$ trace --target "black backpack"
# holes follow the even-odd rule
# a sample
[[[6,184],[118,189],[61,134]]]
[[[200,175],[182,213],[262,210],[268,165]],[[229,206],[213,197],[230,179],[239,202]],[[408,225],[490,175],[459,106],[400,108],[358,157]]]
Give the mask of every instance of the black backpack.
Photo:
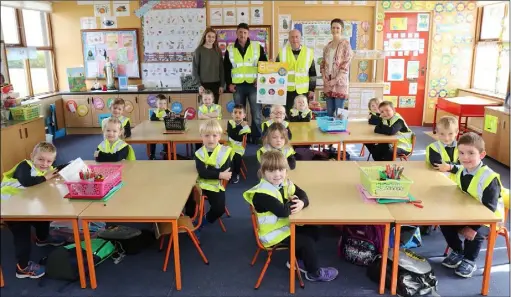
[[[435,276],[431,266],[427,259],[411,251],[411,250],[402,248],[399,252],[398,277],[396,292],[398,296],[405,297],[428,296],[438,296],[437,291],[438,282]],[[381,264],[381,255],[378,255],[373,262],[368,268],[367,273],[368,277],[378,284],[380,280]],[[390,289],[392,271],[393,255],[393,249],[390,247],[386,269],[386,287]]]

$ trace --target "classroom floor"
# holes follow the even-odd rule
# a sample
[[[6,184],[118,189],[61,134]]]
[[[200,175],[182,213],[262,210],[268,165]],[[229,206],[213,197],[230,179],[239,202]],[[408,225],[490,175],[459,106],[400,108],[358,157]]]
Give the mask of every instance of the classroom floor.
[[[285,264],[289,256],[287,252],[277,253],[272,257],[272,261],[259,290],[252,290],[264,263],[265,255],[261,253],[255,267],[249,265],[256,248],[247,205],[241,193],[257,183],[256,172],[255,146],[251,145],[247,150],[245,161],[251,171],[246,181],[242,180],[239,184],[229,186],[227,193],[227,205],[233,217],[223,219],[228,233],[223,233],[218,224],[205,226],[201,236],[202,247],[210,262],[209,266],[204,265],[191,241],[184,234],[180,238],[183,287],[182,291],[175,291],[172,258],[167,273],[161,271],[165,254],[158,252],[157,244],[138,255],[126,257],[122,262],[116,265],[111,261],[107,261],[96,268],[98,286],[97,290],[79,289],[79,283],[72,284],[60,292],[56,292],[65,282],[46,280],[41,286],[37,280],[15,279],[15,264],[11,233],[2,228],[1,261],[6,286],[0,290],[2,296],[289,296],[289,274]],[[366,269],[350,264],[339,258],[337,251],[338,235],[332,227],[322,227],[323,236],[318,244],[321,265],[335,266],[340,272],[338,279],[329,283],[314,283],[306,282],[305,290],[296,288],[296,296],[377,296],[377,285],[369,280],[365,275]],[[453,272],[440,265],[445,244],[439,229],[428,236],[423,236],[423,247],[416,249],[417,252],[430,258],[435,272],[439,279],[439,295],[444,296],[474,296],[480,294],[482,282],[482,269],[486,248],[482,250],[477,263],[479,268],[471,280],[465,280],[455,276]],[[57,163],[66,162],[74,158],[92,159],[93,152],[101,140],[101,135],[72,135],[55,141],[58,148]],[[507,259],[505,243],[502,237],[498,237],[495,249],[491,277],[490,296],[509,296],[509,263]],[[433,140],[423,133],[431,128],[416,127],[412,129],[417,135],[417,144],[412,160],[423,160],[425,147]],[[486,163],[501,175],[503,184],[509,188],[509,169],[487,158]],[[357,158],[361,145],[348,146],[352,160],[364,160],[368,157]],[[32,259],[37,260],[48,253],[50,249],[34,247]],[[138,159],[146,159],[144,145],[133,145]],[[150,194],[142,198],[150,202]],[[179,150],[184,153],[184,145]],[[151,225],[138,225],[143,228]],[[168,189],[170,199],[172,190]]]

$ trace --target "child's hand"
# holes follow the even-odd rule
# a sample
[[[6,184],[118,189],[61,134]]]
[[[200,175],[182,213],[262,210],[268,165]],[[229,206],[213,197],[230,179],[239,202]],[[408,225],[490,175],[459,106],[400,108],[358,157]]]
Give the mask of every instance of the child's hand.
[[[461,234],[465,237],[465,239],[472,241],[475,237],[477,233],[476,231],[469,227],[465,227],[461,230]]]
[[[51,170],[47,172],[44,176],[46,180],[49,180],[54,178],[57,177],[58,173],[57,175],[58,171],[55,169],[53,170]]]
[[[248,125],[247,121],[242,121],[241,124],[242,127],[247,126],[248,126]]]
[[[232,172],[230,172],[230,168],[227,169],[219,174],[219,178],[223,180],[230,180],[232,176]]]
[[[291,214],[293,214],[297,213],[302,210],[304,206],[304,202],[296,197],[295,195],[294,198],[292,200],[293,204],[291,206]]]
[[[97,158],[99,155],[99,151],[95,151],[94,153],[94,157]]]
[[[434,167],[435,169],[440,171],[441,172],[449,172],[451,169],[452,168],[450,164],[444,163],[440,163],[442,164],[434,164]]]

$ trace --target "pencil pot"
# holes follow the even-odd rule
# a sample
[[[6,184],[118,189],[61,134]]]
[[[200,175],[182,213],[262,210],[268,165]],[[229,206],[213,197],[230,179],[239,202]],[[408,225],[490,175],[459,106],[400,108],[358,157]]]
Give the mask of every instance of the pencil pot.
[[[177,117],[164,117],[164,121],[165,127],[166,130],[179,131],[185,131],[186,129],[186,119],[187,118],[175,116]]]
[[[101,181],[90,181],[82,180],[75,182],[65,182],[66,185],[69,191],[68,198],[102,198],[108,194],[110,190],[121,182],[122,178],[122,165],[108,164],[102,165],[89,165],[89,169],[96,175],[101,175],[104,179]]]
[[[381,171],[385,171],[385,168],[380,166],[372,166],[370,167],[360,167],[360,177],[362,185],[367,192],[372,196],[379,197],[407,197],[409,193],[410,188],[413,182],[402,174],[399,180],[390,179],[384,180],[380,180],[379,173]]]
[[[319,128],[322,132],[342,132],[346,131],[347,127],[348,120],[345,120],[337,119],[333,117],[327,117],[318,117],[316,118],[317,124]]]

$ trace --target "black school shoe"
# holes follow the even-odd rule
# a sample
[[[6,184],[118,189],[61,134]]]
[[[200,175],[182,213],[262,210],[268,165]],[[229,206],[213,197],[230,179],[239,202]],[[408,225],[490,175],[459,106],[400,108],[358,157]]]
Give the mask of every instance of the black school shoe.
[[[235,175],[233,175],[230,181],[230,183],[235,184],[239,183],[239,174]]]

